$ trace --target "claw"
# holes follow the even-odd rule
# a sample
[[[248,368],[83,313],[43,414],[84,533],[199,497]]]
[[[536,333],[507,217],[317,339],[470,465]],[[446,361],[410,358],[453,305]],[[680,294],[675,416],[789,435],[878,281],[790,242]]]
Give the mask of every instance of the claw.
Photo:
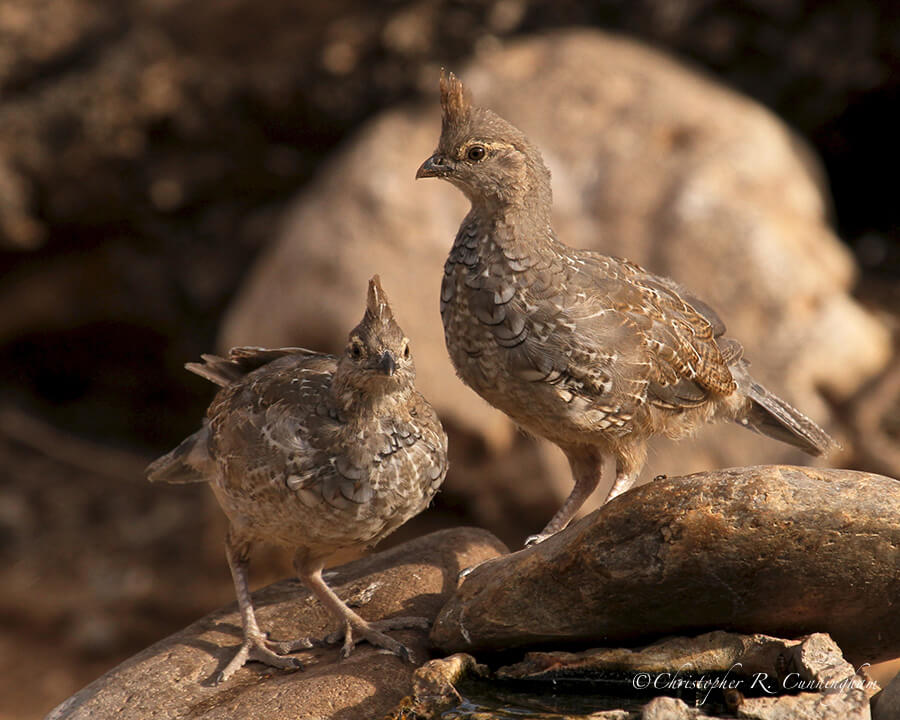
[[[427,618],[413,617],[398,617],[362,624],[346,622],[343,629],[329,634],[323,641],[328,644],[335,644],[344,639],[340,653],[342,658],[348,657],[352,652],[357,644],[364,640],[375,646],[389,651],[409,663],[417,664],[414,655],[406,646],[381,631],[410,628],[427,629],[432,625]]]
[[[239,669],[251,661],[259,662],[277,668],[287,670],[302,670],[303,666],[299,659],[290,657],[283,657],[287,653],[312,647],[312,643],[305,638],[297,641],[273,642],[262,636],[246,638],[228,664],[216,677],[215,684],[217,685],[226,681]]]
[[[400,658],[408,663],[413,664],[417,664],[414,657],[409,649],[404,645],[400,644],[397,654]]]
[[[531,547],[547,540],[553,534],[537,534],[529,536],[525,541],[524,547]]]

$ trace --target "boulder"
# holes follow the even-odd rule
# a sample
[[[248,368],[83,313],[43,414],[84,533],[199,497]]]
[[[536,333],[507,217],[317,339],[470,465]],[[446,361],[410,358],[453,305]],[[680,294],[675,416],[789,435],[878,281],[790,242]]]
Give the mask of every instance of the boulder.
[[[430,635],[440,650],[469,652],[552,643],[635,645],[670,634],[689,634],[716,629],[790,637],[819,632],[830,633],[853,665],[893,658],[900,654],[900,625],[896,622],[900,583],[900,481],[861,472],[780,466],[759,466],[659,479],[629,492],[543,543],[475,567],[441,612]]]
[[[818,164],[807,147],[767,110],[665,55],[631,41],[583,29],[522,40],[483,54],[467,66],[454,68],[472,90],[477,103],[489,106],[521,128],[541,149],[553,173],[555,226],[563,242],[624,256],[683,283],[719,311],[733,335],[743,342],[757,378],[826,426],[834,423],[819,390],[844,399],[887,363],[891,348],[886,328],[848,295],[856,274],[852,259],[828,226],[828,199]],[[560,454],[539,443],[526,469],[513,459],[524,451],[508,420],[459,384],[447,359],[438,309],[438,294],[443,262],[467,206],[461,194],[445,183],[413,181],[417,165],[434,150],[440,126],[436,96],[425,103],[381,114],[365,126],[302,193],[231,306],[222,328],[220,345],[302,345],[334,351],[342,349],[347,328],[354,326],[368,276],[379,271],[401,323],[412,339],[421,389],[436,405],[454,438],[484,446],[455,460],[446,484],[446,496],[462,495],[477,522],[506,536],[534,532],[547,520],[572,486],[568,468]],[[694,442],[658,441],[643,478],[758,462],[797,462],[800,452],[729,425],[704,430]]]
[[[363,643],[346,660],[338,660],[338,647],[316,648],[299,655],[305,670],[290,674],[251,662],[220,687],[212,682],[236,650],[240,637],[240,621],[235,605],[215,612],[132,657],[59,705],[48,716],[48,720],[97,717],[138,718],[178,718],[201,715],[205,718],[259,717],[278,718],[328,718],[332,720],[382,716],[410,692],[414,666]],[[459,570],[507,551],[489,532],[464,528],[436,532],[330,571],[326,577],[338,594],[369,620],[395,615],[418,615],[432,618],[456,586]],[[283,580],[253,594],[260,626],[276,638],[293,638],[305,633],[319,638],[335,628],[329,615],[296,580]],[[410,630],[396,633],[420,659],[427,657],[427,638],[424,631]]]
[[[873,720],[898,720],[900,717],[900,675],[897,675],[872,701],[872,716]]]

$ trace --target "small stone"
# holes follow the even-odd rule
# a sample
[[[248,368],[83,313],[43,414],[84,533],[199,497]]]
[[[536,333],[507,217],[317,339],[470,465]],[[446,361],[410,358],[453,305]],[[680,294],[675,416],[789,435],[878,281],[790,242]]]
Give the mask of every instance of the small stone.
[[[443,717],[442,712],[450,706],[461,702],[461,697],[455,686],[465,676],[487,677],[489,670],[486,666],[478,664],[471,655],[459,653],[442,659],[430,660],[412,674],[413,696],[400,704],[393,714],[397,717],[404,717],[410,714],[414,717],[431,718]]]

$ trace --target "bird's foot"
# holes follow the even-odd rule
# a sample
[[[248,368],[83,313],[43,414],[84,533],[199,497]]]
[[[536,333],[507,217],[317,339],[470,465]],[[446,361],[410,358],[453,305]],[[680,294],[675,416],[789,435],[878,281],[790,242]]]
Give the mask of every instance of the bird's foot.
[[[457,581],[461,582],[467,578],[472,572],[483,565],[485,565],[490,562],[497,558],[492,558],[480,562],[466,568],[460,571],[457,576]]]
[[[294,641],[272,641],[263,635],[246,637],[241,646],[228,664],[218,675],[216,679],[216,685],[226,681],[250,660],[281,669],[298,670],[303,668],[302,664],[298,659],[283,656],[289,653],[312,647],[314,643],[305,638]]]
[[[554,533],[547,533],[543,532],[538,534],[532,535],[525,539],[524,547],[531,547],[541,543],[553,536]]]
[[[378,621],[346,622],[343,629],[330,634],[324,639],[327,644],[335,644],[343,641],[341,655],[344,659],[349,656],[357,644],[364,640],[377,647],[385,649],[412,664],[417,664],[416,660],[412,653],[405,645],[385,634],[385,631],[412,628],[427,630],[432,624],[427,618],[419,617],[395,617]]]

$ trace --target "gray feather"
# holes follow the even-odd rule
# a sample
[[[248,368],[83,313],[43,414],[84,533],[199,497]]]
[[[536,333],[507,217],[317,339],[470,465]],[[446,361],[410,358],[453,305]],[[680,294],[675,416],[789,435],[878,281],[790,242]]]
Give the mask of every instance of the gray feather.
[[[275,360],[290,355],[318,356],[323,357],[322,353],[295,347],[269,349],[257,347],[238,347],[230,350],[227,359],[213,354],[205,354],[201,355],[203,362],[199,363],[194,362],[186,363],[185,368],[190,371],[220,386],[225,387],[239,380],[249,373]]]
[[[819,456],[838,447],[836,441],[812,420],[756,382],[747,372],[745,362],[740,362],[731,368],[740,388],[751,402],[748,414],[738,419],[739,423],[759,433],[795,446],[812,455]]]
[[[205,482],[209,480],[207,473],[211,468],[211,461],[207,450],[208,436],[208,430],[205,426],[181,442],[176,448],[151,463],[145,470],[145,474],[150,482],[165,482],[177,484],[200,482]]]

